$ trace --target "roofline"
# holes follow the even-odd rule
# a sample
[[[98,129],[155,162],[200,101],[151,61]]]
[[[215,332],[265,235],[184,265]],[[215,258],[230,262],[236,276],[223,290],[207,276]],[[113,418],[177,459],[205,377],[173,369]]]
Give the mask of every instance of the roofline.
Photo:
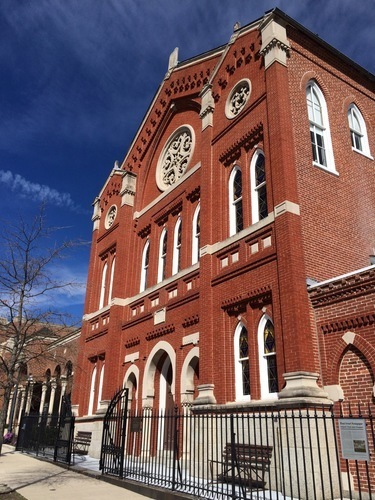
[[[359,269],[343,275],[337,276],[333,278],[320,282],[319,282],[308,287],[308,291],[336,282],[349,277],[367,272],[371,270],[375,270],[375,264],[373,265]]]

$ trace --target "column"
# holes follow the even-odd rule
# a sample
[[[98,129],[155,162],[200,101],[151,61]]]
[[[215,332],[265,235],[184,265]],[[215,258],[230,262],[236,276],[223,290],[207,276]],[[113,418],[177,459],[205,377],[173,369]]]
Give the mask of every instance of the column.
[[[55,398],[55,394],[57,386],[57,383],[55,378],[54,378],[52,379],[51,380],[51,391],[49,403],[48,413],[50,416],[53,412],[54,402]]]
[[[59,404],[58,413],[59,415],[61,411],[62,401],[66,391],[67,383],[67,377],[64,375],[62,375],[61,378],[61,394]]]
[[[45,382],[43,382],[42,387],[42,392],[40,404],[39,411],[40,414],[44,413],[43,412],[44,405],[46,396],[47,388],[47,383]]]

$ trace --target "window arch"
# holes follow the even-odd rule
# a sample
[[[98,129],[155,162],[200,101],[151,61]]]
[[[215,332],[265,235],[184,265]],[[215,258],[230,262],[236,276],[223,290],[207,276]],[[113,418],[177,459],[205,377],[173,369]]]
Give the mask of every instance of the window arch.
[[[147,240],[144,247],[142,257],[141,279],[140,282],[140,292],[144,291],[147,288],[148,280],[149,256],[150,244],[149,240]]]
[[[104,305],[105,296],[106,286],[106,278],[107,274],[108,264],[109,263],[105,262],[102,272],[101,288],[100,290],[99,309],[101,309]]]
[[[235,373],[235,381],[236,401],[243,400],[250,400],[250,391],[249,350],[248,333],[246,328],[241,321],[237,326],[235,331],[234,338]]]
[[[108,300],[108,304],[110,304],[112,298],[113,284],[114,275],[116,259],[115,256],[112,261],[111,268],[110,280],[109,287]]]
[[[362,115],[356,105],[353,103],[349,106],[348,113],[348,120],[351,138],[352,149],[355,151],[360,152],[370,157],[370,153],[368,139],[366,125]]]
[[[329,125],[327,106],[323,94],[318,86],[314,81],[310,81],[307,85],[306,91],[306,95],[308,114],[310,125],[310,135],[312,148],[313,164],[331,171],[335,171],[335,167]]]
[[[259,362],[259,369],[261,392],[261,399],[276,398],[279,391],[278,384],[276,353],[276,347],[274,326],[269,316],[265,315],[261,318],[258,329],[258,340]]]
[[[166,228],[164,228],[162,232],[160,237],[159,250],[158,274],[158,283],[164,280],[165,278],[166,267],[167,247],[167,239],[168,233]]]
[[[175,227],[174,234],[173,256],[172,269],[172,273],[173,275],[179,272],[181,268],[181,253],[182,231],[182,224],[181,217],[178,217]]]
[[[192,224],[192,264],[196,264],[200,259],[200,204],[199,202],[194,213]]]
[[[243,229],[243,214],[242,191],[242,173],[240,168],[236,166],[232,171],[229,180],[229,216],[230,236],[234,235]]]
[[[264,154],[262,150],[257,150],[253,156],[250,167],[251,192],[252,216],[252,223],[254,224],[260,220],[264,219],[268,214],[267,194],[266,183],[265,160]]]

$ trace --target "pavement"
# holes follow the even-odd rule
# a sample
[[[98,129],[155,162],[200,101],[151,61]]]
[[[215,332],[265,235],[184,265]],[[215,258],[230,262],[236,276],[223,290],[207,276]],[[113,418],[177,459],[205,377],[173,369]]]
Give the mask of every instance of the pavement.
[[[122,485],[116,485],[104,480],[98,469],[98,460],[86,457],[72,467],[63,466],[16,451],[13,446],[3,445],[0,457],[0,500],[3,494],[16,491],[25,498],[29,500],[86,500],[105,499],[138,500],[157,497],[153,494],[146,496],[126,488],[126,482],[116,481]]]

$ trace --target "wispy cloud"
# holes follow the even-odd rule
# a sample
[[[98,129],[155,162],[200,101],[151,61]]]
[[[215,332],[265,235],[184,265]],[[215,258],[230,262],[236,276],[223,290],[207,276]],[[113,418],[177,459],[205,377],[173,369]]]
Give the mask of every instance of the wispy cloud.
[[[31,182],[18,174],[14,174],[8,170],[0,170],[0,183],[4,184],[14,192],[16,192],[23,198],[27,197],[32,200],[38,202],[44,202],[51,205],[65,208],[77,213],[87,213],[84,209],[75,203],[72,199],[69,193],[58,192],[57,190],[46,185]]]

